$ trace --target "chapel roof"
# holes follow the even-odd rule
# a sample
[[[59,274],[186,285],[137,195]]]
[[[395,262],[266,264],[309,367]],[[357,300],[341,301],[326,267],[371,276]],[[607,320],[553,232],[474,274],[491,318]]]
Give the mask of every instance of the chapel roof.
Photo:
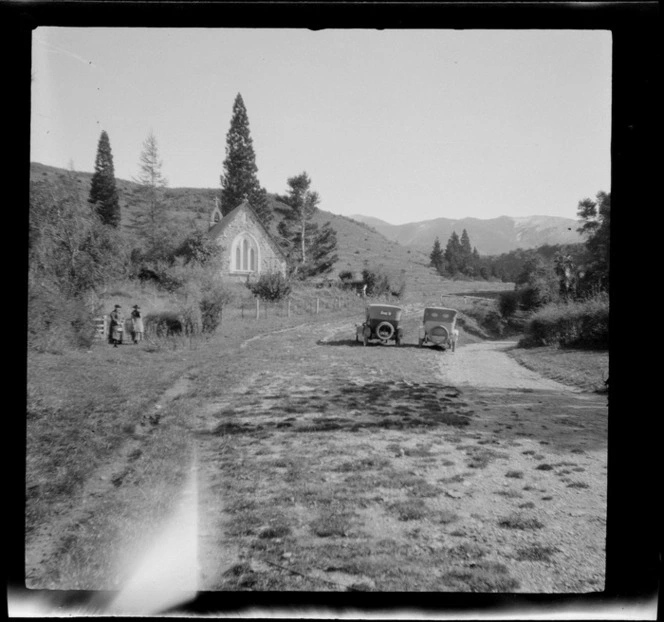
[[[262,222],[246,198],[238,206],[229,212],[218,222],[213,225],[208,231],[208,235],[214,239],[218,238],[225,230],[240,212],[244,210],[249,211],[258,226],[269,241],[275,251],[285,259],[284,253],[274,239],[272,235]]]

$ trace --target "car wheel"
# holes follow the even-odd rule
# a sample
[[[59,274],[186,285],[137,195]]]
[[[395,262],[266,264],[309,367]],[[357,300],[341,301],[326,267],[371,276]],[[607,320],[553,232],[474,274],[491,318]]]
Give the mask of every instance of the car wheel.
[[[384,321],[379,323],[375,330],[375,334],[383,341],[387,341],[391,339],[395,332],[394,326],[388,322]]]

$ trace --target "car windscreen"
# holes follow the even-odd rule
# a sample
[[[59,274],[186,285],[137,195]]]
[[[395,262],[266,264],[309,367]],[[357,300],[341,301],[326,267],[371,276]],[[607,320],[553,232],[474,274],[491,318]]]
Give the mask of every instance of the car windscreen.
[[[452,310],[436,309],[426,309],[424,313],[424,321],[452,322],[456,316],[456,312]]]
[[[401,308],[389,307],[376,307],[372,306],[372,307],[367,308],[367,315],[372,319],[397,320],[400,318],[401,312]]]

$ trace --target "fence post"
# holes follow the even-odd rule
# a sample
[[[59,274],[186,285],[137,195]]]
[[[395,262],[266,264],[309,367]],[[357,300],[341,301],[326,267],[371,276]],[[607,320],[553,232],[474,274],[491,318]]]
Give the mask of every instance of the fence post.
[[[319,312],[319,297],[316,297],[316,313],[318,316]]]
[[[256,301],[256,318],[258,321],[260,314],[260,308],[259,303],[259,299],[257,296]]]

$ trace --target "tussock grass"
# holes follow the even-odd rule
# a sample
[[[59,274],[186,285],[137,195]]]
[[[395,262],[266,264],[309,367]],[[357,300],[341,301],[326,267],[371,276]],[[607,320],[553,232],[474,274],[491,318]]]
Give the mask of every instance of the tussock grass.
[[[460,518],[458,514],[453,511],[445,509],[442,509],[437,512],[433,518],[436,523],[443,524],[448,524],[456,521]]]
[[[419,520],[427,516],[429,511],[425,503],[418,499],[410,499],[405,501],[398,501],[393,503],[388,506],[389,510],[401,521]]]
[[[515,490],[500,490],[495,492],[496,495],[503,496],[507,498],[520,498],[524,496],[519,492]]]
[[[530,517],[517,513],[515,513],[499,520],[498,525],[503,528],[509,529],[530,530],[540,529],[544,527],[544,524],[534,517]]]
[[[379,457],[368,457],[350,461],[346,461],[335,467],[333,470],[339,472],[362,472],[368,469],[380,469],[388,466],[392,463],[390,459]]]
[[[555,547],[546,546],[538,544],[535,544],[517,549],[515,557],[518,561],[527,561],[546,562],[551,561],[552,555],[559,550]]]
[[[577,488],[582,489],[589,488],[589,484],[585,482],[577,481],[572,481],[567,484],[567,487],[572,488]]]
[[[310,523],[310,529],[315,535],[322,538],[333,537],[345,537],[350,533],[352,525],[350,514],[326,512],[321,515]]]
[[[471,592],[509,592],[514,590],[520,586],[518,580],[510,576],[506,565],[494,562],[483,561],[476,563],[473,567],[457,569],[447,572],[441,577],[446,584],[458,589]]]
[[[486,549],[478,544],[471,542],[460,544],[448,549],[447,553],[452,557],[462,559],[466,559],[475,560],[483,558],[487,553]]]

